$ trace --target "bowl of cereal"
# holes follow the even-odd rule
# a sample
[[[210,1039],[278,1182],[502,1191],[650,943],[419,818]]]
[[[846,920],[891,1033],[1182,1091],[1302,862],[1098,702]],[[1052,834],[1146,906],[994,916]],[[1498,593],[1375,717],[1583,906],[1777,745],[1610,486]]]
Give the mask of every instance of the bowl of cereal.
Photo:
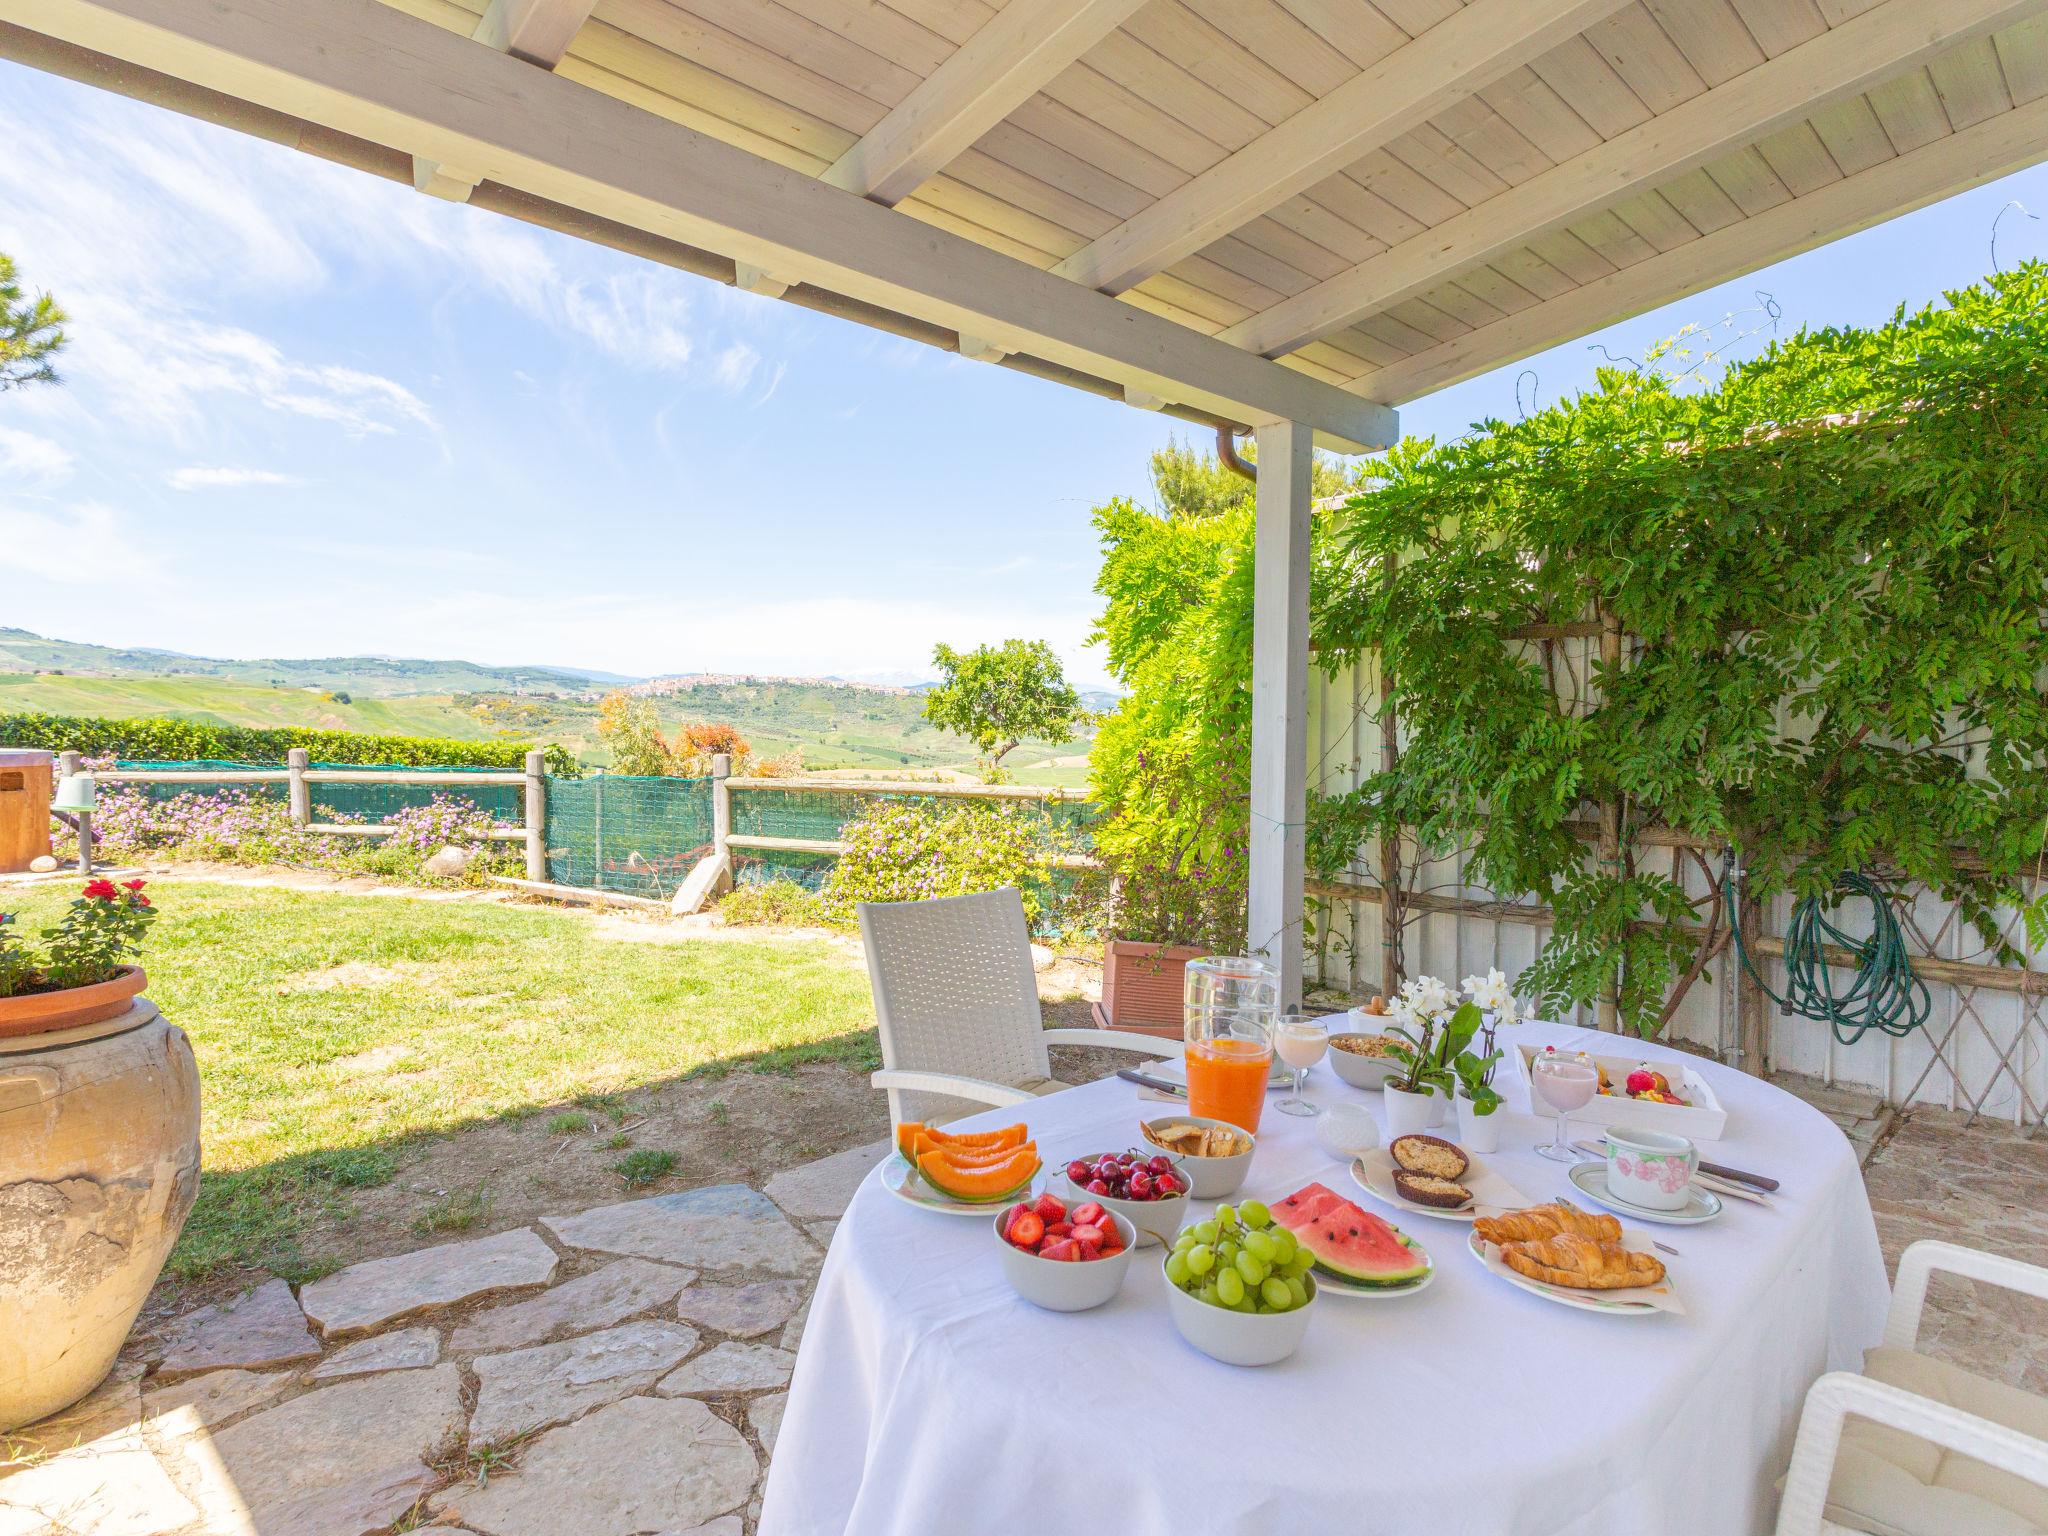
[[[1400,1063],[1392,1053],[1392,1048],[1404,1043],[1395,1036],[1358,1030],[1330,1034],[1328,1060],[1338,1077],[1348,1084],[1363,1089],[1380,1089],[1400,1068]]]

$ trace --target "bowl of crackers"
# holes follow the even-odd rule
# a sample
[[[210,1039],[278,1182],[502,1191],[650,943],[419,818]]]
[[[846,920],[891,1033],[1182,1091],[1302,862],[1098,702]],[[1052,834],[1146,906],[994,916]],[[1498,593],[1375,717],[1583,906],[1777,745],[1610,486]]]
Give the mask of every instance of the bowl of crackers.
[[[1219,1199],[1236,1191],[1245,1179],[1255,1146],[1255,1138],[1238,1126],[1221,1120],[1182,1114],[1143,1122],[1141,1129],[1147,1142],[1183,1159],[1177,1170],[1189,1178],[1191,1197],[1198,1199]]]

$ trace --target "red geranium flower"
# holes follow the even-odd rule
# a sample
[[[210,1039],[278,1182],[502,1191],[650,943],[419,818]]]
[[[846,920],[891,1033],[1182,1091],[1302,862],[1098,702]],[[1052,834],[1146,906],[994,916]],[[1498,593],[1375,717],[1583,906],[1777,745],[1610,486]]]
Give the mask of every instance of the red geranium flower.
[[[86,883],[82,893],[85,898],[100,900],[115,900],[119,893],[113,882],[104,878],[99,878]]]
[[[145,896],[137,895],[134,898],[135,905],[146,908],[151,906],[150,899]]]
[[[136,878],[123,883],[125,888],[132,892],[140,892],[144,887],[146,882],[140,878]]]

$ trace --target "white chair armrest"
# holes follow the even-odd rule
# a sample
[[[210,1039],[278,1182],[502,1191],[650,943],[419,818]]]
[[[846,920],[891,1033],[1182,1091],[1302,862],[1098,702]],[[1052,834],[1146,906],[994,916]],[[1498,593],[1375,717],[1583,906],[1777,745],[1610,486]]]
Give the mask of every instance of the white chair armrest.
[[[1929,1283],[1934,1272],[1947,1272],[2048,1301],[2048,1270],[2006,1257],[1936,1240],[1923,1240],[1912,1243],[1901,1257],[1883,1337],[1883,1344],[1911,1350],[1915,1346]]]
[[[1184,1044],[1179,1041],[1145,1035],[1094,1028],[1054,1028],[1043,1031],[1046,1043],[1120,1049],[1161,1058],[1178,1058],[1184,1054]]]
[[[1000,1107],[1032,1101],[1036,1096],[1025,1090],[984,1080],[944,1073],[897,1069],[882,1069],[871,1074],[871,1085],[877,1088],[940,1094]]]
[[[1824,1511],[1845,1420],[1852,1416],[1871,1420],[1989,1464],[2041,1486],[2048,1487],[2048,1444],[2001,1424],[1852,1373],[1836,1372],[1821,1376],[1807,1395],[1780,1507],[1775,1536],[1818,1536],[1824,1529]]]

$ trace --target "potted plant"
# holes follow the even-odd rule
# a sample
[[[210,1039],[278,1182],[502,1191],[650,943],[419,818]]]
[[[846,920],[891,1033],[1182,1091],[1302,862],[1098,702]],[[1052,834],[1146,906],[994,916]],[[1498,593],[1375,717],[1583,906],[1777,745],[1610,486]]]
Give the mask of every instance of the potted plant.
[[[1499,1135],[1496,1114],[1503,1100],[1493,1085],[1494,1074],[1505,1053],[1494,1045],[1498,1028],[1518,1022],[1518,1007],[1502,973],[1495,967],[1483,976],[1469,976],[1461,982],[1469,1000],[1458,1012],[1459,1018],[1470,1013],[1469,1025],[1452,1064],[1456,1082],[1456,1102],[1460,1143],[1468,1152],[1483,1153],[1497,1150]],[[1476,1034],[1477,1048],[1471,1046]]]
[[[1453,1061],[1470,1033],[1466,1030],[1461,1041],[1455,1030],[1463,1025],[1449,988],[1435,977],[1423,976],[1404,983],[1390,1007],[1391,1033],[1397,1042],[1387,1051],[1401,1066],[1384,1088],[1390,1138],[1426,1129],[1443,1121],[1454,1082]]]
[[[16,924],[0,916],[0,1168],[0,1228],[11,1236],[0,1248],[0,1433],[40,1419],[77,1401],[104,1379],[185,1222],[198,1187],[200,1083],[186,1035],[139,995],[146,979],[134,960],[154,914],[141,882],[91,881],[33,949],[21,941]]]
[[[142,967],[127,962],[139,952],[155,912],[139,878],[117,886],[109,879],[89,880],[58,926],[46,930],[40,955],[16,941],[11,916],[0,912],[0,1038],[36,1034],[101,1022],[125,1012],[147,983]]]

